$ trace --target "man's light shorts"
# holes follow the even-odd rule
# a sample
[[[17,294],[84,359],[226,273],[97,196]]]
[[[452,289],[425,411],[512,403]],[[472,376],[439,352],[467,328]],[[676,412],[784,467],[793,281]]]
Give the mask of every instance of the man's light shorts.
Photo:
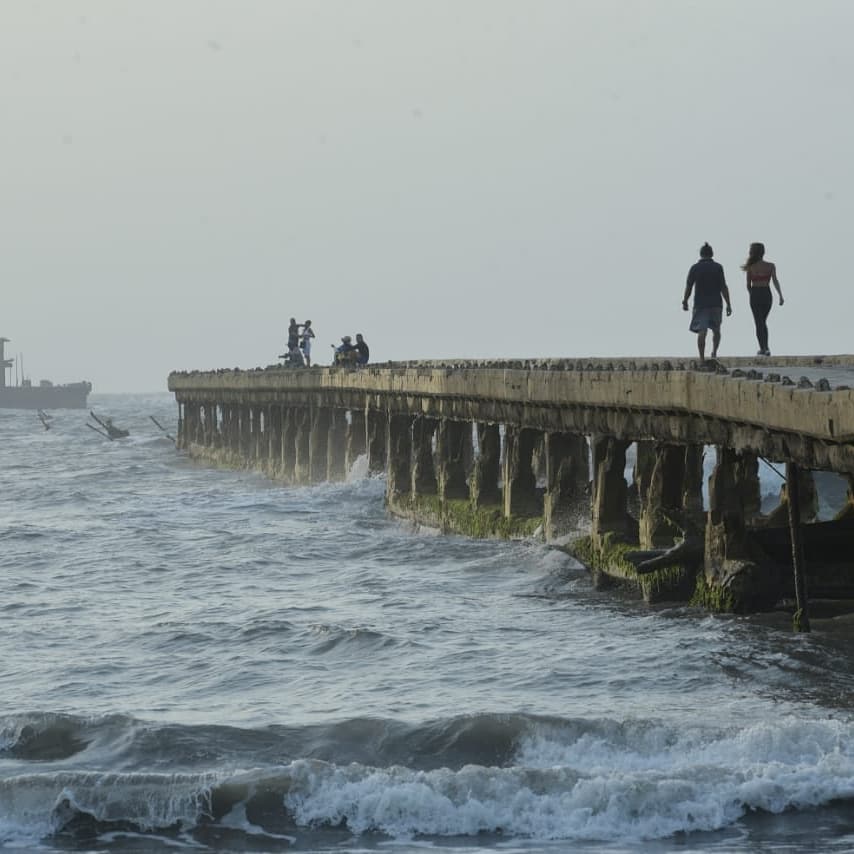
[[[690,331],[697,333],[705,332],[710,329],[715,333],[721,329],[723,307],[705,307],[703,308],[694,308],[691,322],[689,327]]]

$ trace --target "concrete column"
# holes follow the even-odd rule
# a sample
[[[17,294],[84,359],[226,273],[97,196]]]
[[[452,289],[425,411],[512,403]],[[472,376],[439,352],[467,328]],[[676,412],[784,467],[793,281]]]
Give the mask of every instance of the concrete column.
[[[739,476],[742,486],[746,519],[750,521],[761,514],[761,486],[758,472],[759,462],[757,455],[745,452],[740,454],[739,469]]]
[[[310,482],[310,443],[311,421],[310,412],[307,407],[299,407],[294,409],[295,435],[294,483],[303,484]]]
[[[593,537],[600,539],[609,532],[626,539],[633,539],[633,526],[627,511],[627,484],[625,479],[626,451],[630,443],[626,441],[604,436],[597,436],[592,439],[593,465],[592,529]]]
[[[201,405],[194,403],[189,406],[191,429],[191,442],[194,444],[203,444],[204,438],[204,430],[202,422]]]
[[[389,502],[399,502],[409,496],[411,487],[412,416],[408,415],[389,414],[388,419],[387,440],[387,498]]]
[[[542,512],[542,502],[536,488],[536,479],[532,466],[534,448],[540,437],[539,431],[505,425],[505,448],[503,473],[504,489],[504,517],[517,516],[536,516]]]
[[[232,434],[231,407],[226,404],[221,405],[220,420],[220,446],[227,449],[231,449]]]
[[[191,405],[185,402],[181,406],[181,410],[179,418],[180,433],[182,440],[182,447],[187,448],[191,443],[192,417]]]
[[[472,431],[470,422],[462,422],[443,419],[439,422],[436,438],[437,481],[440,496],[444,499],[467,499],[470,493],[467,480],[466,459],[471,456],[470,447],[472,443]]]
[[[212,409],[212,426],[213,430],[212,441],[213,446],[217,448],[221,447],[223,443],[223,413],[224,409],[221,405],[213,404]]]
[[[818,513],[818,496],[813,475],[810,470],[795,467],[798,483],[800,524],[809,524],[816,520]],[[789,507],[788,484],[784,483],[781,488],[779,505],[765,518],[764,524],[770,527],[783,526],[789,526]]]
[[[632,480],[628,490],[628,502],[629,510],[636,518],[640,518],[642,508],[646,502],[656,458],[656,443],[652,441],[636,441],[635,446],[635,462]]]
[[[344,480],[347,474],[346,459],[346,443],[347,421],[345,411],[341,409],[330,409],[330,416],[327,446],[328,451],[326,479],[331,482]]]
[[[252,437],[252,433],[251,410],[249,406],[239,405],[240,431],[240,440],[239,444],[240,450],[240,455],[246,460],[251,459]]]
[[[288,406],[283,408],[282,415],[282,421],[280,470],[282,478],[290,482],[295,480],[297,420],[298,409]]]
[[[257,446],[257,460],[264,466],[269,457],[269,449],[271,429],[270,418],[270,406],[265,406],[256,408],[258,417]]]
[[[177,402],[178,410],[178,420],[176,440],[176,447],[180,449],[185,447],[186,443],[185,442],[184,430],[185,426],[185,404],[179,401]],[[2,374],[2,370],[0,370],[0,374]]]
[[[501,442],[499,426],[495,424],[478,423],[476,427],[477,431],[477,455],[474,462],[470,479],[470,497],[474,507],[482,507],[501,503],[501,492],[499,487]]]
[[[186,445],[189,446],[195,442],[196,426],[196,405],[192,402],[184,404],[184,430]]]
[[[546,540],[553,540],[576,529],[580,504],[586,500],[589,481],[589,453],[586,437],[568,433],[546,433],[544,437],[543,452],[545,467],[546,488],[543,511]]]
[[[345,467],[348,474],[351,470],[353,465],[358,457],[366,454],[367,449],[366,420],[365,410],[350,410],[346,431]]]
[[[412,457],[411,488],[413,495],[435,495],[438,490],[433,453],[433,439],[437,426],[437,420],[421,416],[414,419],[412,431]]]
[[[281,407],[270,404],[265,411],[266,441],[265,456],[268,462],[268,467],[273,473],[277,474],[280,467],[281,433]]]
[[[320,483],[326,480],[328,465],[328,447],[331,411],[329,407],[322,406],[312,407],[311,418],[311,427],[309,441],[309,478],[311,483]]]
[[[203,406],[204,422],[203,441],[206,446],[212,447],[214,443],[215,425],[215,405],[211,403],[205,403]]]
[[[847,489],[846,500],[844,504],[833,518],[838,521],[854,519],[854,476],[850,475],[846,475],[848,485]]]
[[[733,450],[725,447],[718,447],[716,465],[709,480],[709,507],[705,535],[705,572],[707,583],[720,589],[730,580],[739,575],[739,607],[743,607],[752,597],[756,591],[750,578],[756,573],[746,568],[753,566],[753,556],[746,534],[746,521],[755,511],[755,458],[750,455],[740,455]]]
[[[386,467],[387,441],[387,429],[388,415],[383,411],[368,409],[366,413],[366,429],[368,466],[370,474],[380,474],[384,472]]]
[[[239,406],[233,405],[229,405],[229,447],[234,454],[241,454],[241,443],[242,439],[241,426],[241,410]]]
[[[252,437],[250,455],[252,460],[256,461],[260,460],[263,447],[263,411],[261,407],[256,406],[251,408],[252,426]]]
[[[705,513],[703,503],[704,456],[705,450],[703,445],[694,444],[684,447],[685,458],[683,484],[681,503],[683,512],[688,520],[696,526],[697,530],[702,530],[705,524]]]
[[[680,535],[680,529],[675,527],[668,517],[681,512],[685,471],[685,448],[679,446],[657,443],[654,450],[654,462],[640,510],[639,525],[639,540],[641,549],[666,548],[674,545],[674,540]]]

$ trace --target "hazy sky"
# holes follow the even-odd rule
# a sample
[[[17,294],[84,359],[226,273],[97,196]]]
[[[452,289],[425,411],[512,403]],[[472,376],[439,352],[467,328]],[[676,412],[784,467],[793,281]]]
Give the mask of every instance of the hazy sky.
[[[92,380],[96,391],[163,391],[170,369],[269,365],[282,350],[288,316],[315,321],[317,361],[326,363],[339,336],[363,331],[376,359],[503,356],[692,355],[696,347],[680,305],[685,274],[707,239],[728,273],[736,314],[724,325],[722,355],[757,350],[740,264],[751,241],[762,240],[778,269],[787,303],[770,317],[772,353],[851,352],[854,292],[843,256],[854,220],[853,3],[848,0],[515,0],[232,0],[0,0],[0,330],[32,379]]]

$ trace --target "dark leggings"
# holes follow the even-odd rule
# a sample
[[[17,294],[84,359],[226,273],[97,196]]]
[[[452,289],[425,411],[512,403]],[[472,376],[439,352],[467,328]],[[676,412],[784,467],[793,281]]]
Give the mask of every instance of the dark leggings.
[[[772,296],[770,287],[752,287],[750,291],[750,305],[754,318],[757,338],[760,350],[765,351],[769,349],[768,344],[768,330],[766,321],[772,306]]]

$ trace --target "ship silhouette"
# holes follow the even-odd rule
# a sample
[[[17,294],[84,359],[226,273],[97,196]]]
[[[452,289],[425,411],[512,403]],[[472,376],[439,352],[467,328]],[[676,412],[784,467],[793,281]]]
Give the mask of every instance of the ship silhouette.
[[[13,366],[14,360],[5,358],[5,345],[10,339],[0,336],[0,409],[24,409],[37,410],[60,409],[85,409],[87,405],[87,398],[92,389],[91,383],[87,381],[57,385],[47,380],[41,380],[36,386],[28,379],[22,377],[19,384],[11,385],[6,383],[6,371]]]

